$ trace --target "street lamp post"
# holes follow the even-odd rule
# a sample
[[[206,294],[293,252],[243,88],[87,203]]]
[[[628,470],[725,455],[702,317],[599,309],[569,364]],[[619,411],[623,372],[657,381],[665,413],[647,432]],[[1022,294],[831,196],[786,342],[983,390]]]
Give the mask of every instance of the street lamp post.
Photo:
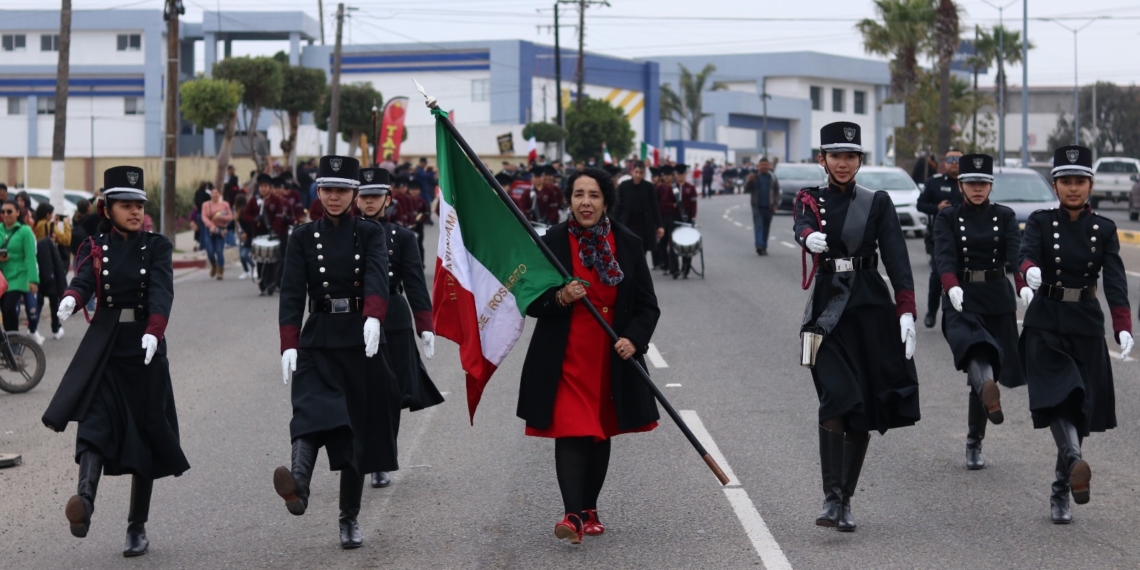
[[[1005,101],[1004,95],[1006,80],[1004,65],[1004,21],[1003,16],[1004,8],[1009,7],[1016,3],[1019,0],[1014,0],[1004,5],[998,5],[993,3],[988,0],[981,1],[999,11],[999,22],[998,39],[999,43],[998,64],[999,79],[998,92],[999,140],[998,152],[999,164],[1004,166],[1005,156]],[[1023,37],[1023,41],[1027,40]]]
[[[1080,145],[1079,100],[1078,61],[1078,33],[1095,22],[1097,18],[1093,18],[1083,25],[1075,28],[1069,26],[1055,19],[1051,21],[1060,26],[1073,33],[1074,39],[1074,88],[1073,92],[1074,104],[1074,121],[1073,125],[1074,131],[1074,145]]]
[[[767,77],[765,76],[762,80],[762,88],[761,97],[763,109],[762,145],[761,158],[767,157],[768,153],[768,115],[767,104],[772,95],[767,94],[766,87]]]

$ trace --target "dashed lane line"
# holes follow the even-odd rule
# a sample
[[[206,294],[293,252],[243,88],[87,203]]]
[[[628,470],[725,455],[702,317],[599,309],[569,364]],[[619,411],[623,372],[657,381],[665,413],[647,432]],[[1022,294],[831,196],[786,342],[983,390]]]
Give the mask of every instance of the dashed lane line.
[[[798,246],[789,242],[781,240],[780,243],[784,246],[789,248],[796,249]]]
[[[668,368],[668,365],[654,343],[650,343],[646,355],[652,365],[656,368]]]

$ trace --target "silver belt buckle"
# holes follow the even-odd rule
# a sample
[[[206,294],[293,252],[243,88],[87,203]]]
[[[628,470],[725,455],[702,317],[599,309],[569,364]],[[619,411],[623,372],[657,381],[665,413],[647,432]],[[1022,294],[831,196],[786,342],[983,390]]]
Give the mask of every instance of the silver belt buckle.
[[[981,282],[985,281],[986,275],[986,271],[979,271],[967,270],[967,277],[969,282]]]
[[[120,310],[119,322],[136,322],[135,313],[135,309],[131,308],[125,308]]]
[[[330,305],[330,313],[336,314],[347,313],[351,312],[351,306],[350,299],[346,298],[342,298],[340,299],[332,299],[329,301]]]
[[[838,258],[833,260],[836,272],[849,272],[854,271],[854,264],[852,258]]]
[[[1082,289],[1070,288],[1063,288],[1062,291],[1063,291],[1062,300],[1065,302],[1079,302],[1081,299],[1081,295]]]

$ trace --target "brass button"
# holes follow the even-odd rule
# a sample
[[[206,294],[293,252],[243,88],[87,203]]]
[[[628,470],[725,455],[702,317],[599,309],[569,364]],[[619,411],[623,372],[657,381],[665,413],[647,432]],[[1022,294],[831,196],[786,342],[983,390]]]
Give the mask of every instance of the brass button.
[[[608,307],[603,307],[602,310],[603,313],[608,313],[609,311]]]

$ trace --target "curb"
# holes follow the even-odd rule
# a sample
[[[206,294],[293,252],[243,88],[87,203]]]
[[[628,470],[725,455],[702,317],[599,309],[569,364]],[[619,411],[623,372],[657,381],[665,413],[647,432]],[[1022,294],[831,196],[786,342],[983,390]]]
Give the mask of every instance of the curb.
[[[1121,244],[1140,245],[1140,231],[1124,230],[1118,229],[1118,238]]]

